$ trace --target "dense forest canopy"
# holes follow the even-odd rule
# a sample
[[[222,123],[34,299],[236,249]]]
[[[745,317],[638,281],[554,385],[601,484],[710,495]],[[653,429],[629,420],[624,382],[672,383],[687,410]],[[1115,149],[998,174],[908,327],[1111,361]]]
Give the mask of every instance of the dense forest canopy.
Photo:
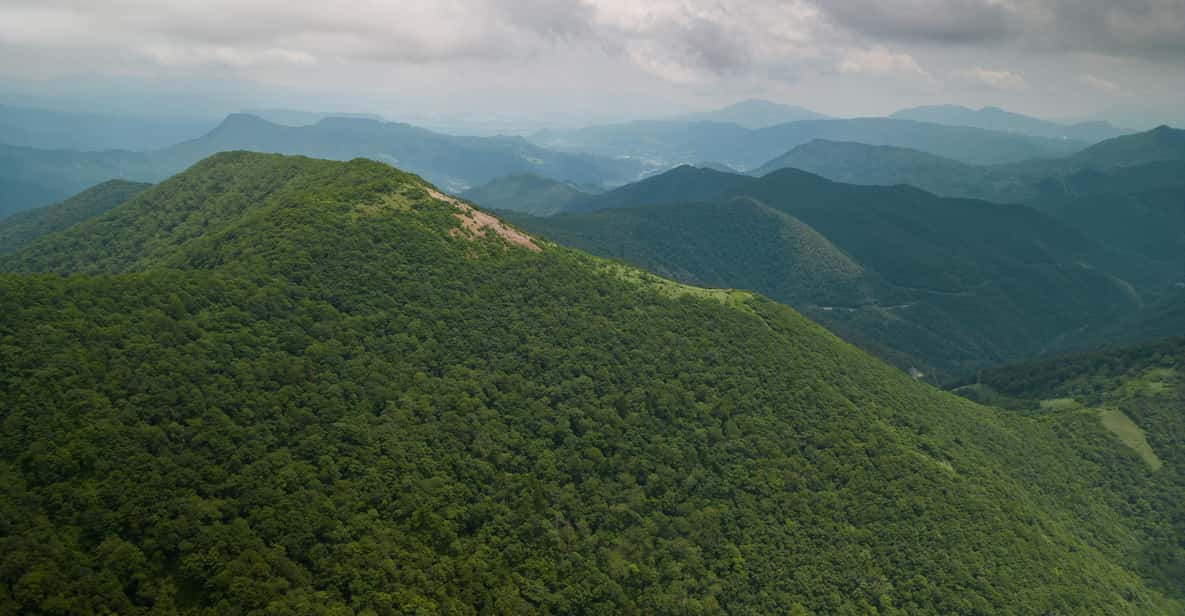
[[[1107,458],[1087,457],[1050,422],[969,402],[920,384],[841,341],[791,310],[750,293],[689,287],[537,239],[524,242],[494,219],[441,196],[419,178],[371,161],[334,162],[238,152],[216,155],[96,218],[42,238],[1,260],[0,313],[0,609],[6,613],[735,613],[1168,613],[1183,609],[1174,551],[1157,560],[1170,504],[1152,499],[1133,514],[1115,491]],[[1127,451],[1100,426],[1082,426],[1104,457]]]

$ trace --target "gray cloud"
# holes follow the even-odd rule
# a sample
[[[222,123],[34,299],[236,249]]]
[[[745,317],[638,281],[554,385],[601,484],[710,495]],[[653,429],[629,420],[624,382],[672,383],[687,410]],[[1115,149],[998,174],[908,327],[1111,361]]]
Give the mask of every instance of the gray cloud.
[[[879,0],[816,0],[816,4],[831,23],[858,36],[901,43],[952,44],[974,46],[1018,45],[1032,51],[1055,52],[1083,52],[1126,57],[1140,57],[1164,62],[1185,63],[1185,0],[963,0],[900,0],[890,3]]]
[[[904,41],[929,41],[970,44],[1001,40],[1009,36],[1012,16],[1010,10],[1001,4],[987,0],[901,0],[897,2],[885,2],[881,0],[818,0],[817,5],[837,25],[865,36]]]

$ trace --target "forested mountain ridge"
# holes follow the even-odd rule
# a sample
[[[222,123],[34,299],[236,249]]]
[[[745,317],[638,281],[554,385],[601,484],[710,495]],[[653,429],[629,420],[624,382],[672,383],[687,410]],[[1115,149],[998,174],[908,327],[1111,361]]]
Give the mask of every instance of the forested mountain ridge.
[[[846,185],[789,168],[755,179],[686,167],[609,192],[579,205],[604,208],[598,211],[537,218],[507,213],[509,218],[527,229],[560,242],[631,263],[688,283],[752,289],[795,307],[850,340],[905,369],[916,368],[936,378],[948,378],[980,367],[1039,354],[1071,332],[1100,327],[1140,309],[1141,289],[1161,289],[1173,275],[1166,265],[1108,250],[1048,216],[1022,206],[938,197],[913,188]],[[809,229],[804,236],[791,228]]]
[[[1040,422],[966,402],[922,385],[847,345],[791,310],[746,292],[693,289],[527,236],[438,193],[419,178],[370,161],[335,162],[231,152],[212,157],[87,223],[40,239],[2,262],[6,269],[70,274],[0,274],[0,468],[7,496],[0,503],[0,603],[13,612],[74,611],[215,613],[348,611],[638,613],[1165,613],[1182,609],[1147,572],[1140,578],[1144,518],[1125,515],[1069,462],[1075,454]]]
[[[41,237],[67,228],[99,215],[121,204],[151,185],[147,184],[112,180],[86,190],[60,203],[27,211],[22,211],[0,220],[0,254],[10,253]]]

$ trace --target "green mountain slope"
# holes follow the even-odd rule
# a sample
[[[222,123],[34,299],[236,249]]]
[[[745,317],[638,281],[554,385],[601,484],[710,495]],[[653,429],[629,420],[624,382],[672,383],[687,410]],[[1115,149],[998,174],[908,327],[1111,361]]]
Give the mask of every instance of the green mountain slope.
[[[486,209],[509,210],[540,216],[552,215],[569,208],[574,204],[601,192],[592,187],[581,187],[529,174],[523,174],[499,178],[461,193],[462,197]]]
[[[99,215],[121,204],[151,185],[116,180],[112,180],[93,187],[58,204],[17,213],[0,221],[0,254],[12,252],[43,236],[62,230]]]
[[[602,195],[638,195],[635,205],[655,204],[641,209],[613,209],[543,218],[510,215],[520,226],[566,244],[631,263],[687,282],[756,290],[807,313],[847,339],[906,369],[912,367],[936,376],[955,375],[982,366],[1037,354],[1072,331],[1097,326],[1139,310],[1142,288],[1160,288],[1172,276],[1165,266],[1111,252],[1045,215],[1025,207],[937,197],[909,187],[870,187],[841,184],[788,168],[757,180],[685,168]],[[785,218],[810,229],[810,242],[782,235],[777,231]],[[693,194],[717,196],[707,204],[686,205]]]
[[[1111,494],[1115,507],[1140,520],[1150,542],[1136,558],[1135,565],[1153,584],[1179,596],[1185,591],[1185,519],[1180,514],[1180,504],[1185,501],[1185,415],[1185,338],[1176,337],[1125,348],[1100,351],[996,368],[982,372],[976,381],[955,390],[972,399],[988,399],[1039,417],[1042,422],[1054,427],[1060,439],[1077,449],[1083,474]]]
[[[972,404],[911,381],[781,306],[745,293],[694,289],[527,237],[383,164],[233,153],[211,158],[87,223],[40,240],[4,262],[5,268],[68,271],[77,275],[0,274],[0,466],[5,494],[0,504],[0,603],[12,612],[57,611],[232,613],[407,612],[698,613],[1166,613],[1182,605],[1144,582],[1131,567],[1145,546],[1141,526],[1075,474],[1071,452],[1040,422]]]
[[[815,139],[822,139],[911,148],[969,163],[995,164],[1069,155],[1083,148],[1086,143],[1064,140],[1046,139],[966,127],[948,126],[888,118],[857,118],[801,121],[757,129],[746,129],[731,123],[705,122],[640,121],[624,124],[589,127],[572,131],[543,131],[533,136],[532,141],[546,147],[564,151],[583,152],[605,156],[628,156],[657,167],[711,160],[742,170],[753,169],[794,147]]]
[[[990,130],[1011,132],[1041,137],[1070,139],[1087,142],[1095,142],[1128,134],[1132,131],[1117,128],[1106,122],[1085,122],[1065,124],[1043,120],[1011,112],[995,107],[983,107],[978,110],[956,105],[936,105],[907,108],[894,113],[889,117],[948,125],[976,127]]]

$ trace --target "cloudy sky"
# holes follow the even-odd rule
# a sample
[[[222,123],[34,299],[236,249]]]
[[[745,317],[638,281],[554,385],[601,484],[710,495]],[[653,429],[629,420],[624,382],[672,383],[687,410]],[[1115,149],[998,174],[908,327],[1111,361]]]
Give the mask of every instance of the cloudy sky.
[[[10,101],[65,100],[111,110],[217,114],[242,108],[267,107],[374,112],[398,119],[445,118],[538,123],[602,121],[703,109],[754,96],[799,105],[836,115],[874,115],[917,104],[950,103],[999,106],[1046,117],[1081,117],[1107,109],[1181,109],[1185,104],[1185,0],[356,0],[348,3],[325,0],[0,0],[0,94]]]

